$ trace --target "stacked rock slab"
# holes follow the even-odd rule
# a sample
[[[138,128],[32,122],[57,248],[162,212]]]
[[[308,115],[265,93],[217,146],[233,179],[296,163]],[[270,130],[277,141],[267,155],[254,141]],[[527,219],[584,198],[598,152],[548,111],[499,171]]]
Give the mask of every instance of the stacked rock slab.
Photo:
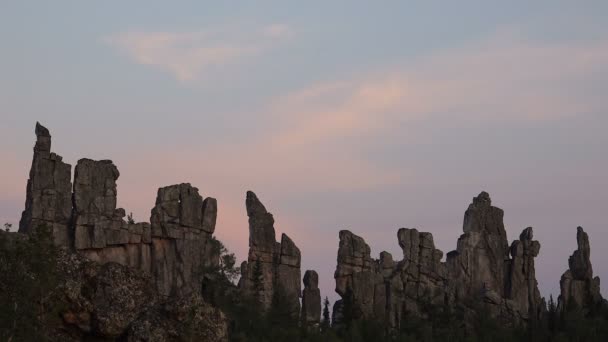
[[[321,301],[320,290],[318,286],[318,275],[316,271],[312,270],[306,270],[303,280],[304,285],[304,289],[302,293],[302,304],[301,319],[303,326],[315,327],[319,325],[321,316]]]
[[[70,244],[69,226],[72,208],[72,202],[71,165],[63,162],[61,156],[51,152],[51,136],[48,129],[36,122],[35,132],[37,139],[35,144],[32,164],[27,185],[25,208],[22,214],[19,226],[19,231],[26,234],[32,229],[44,224],[52,228],[55,241],[58,245],[66,246]]]
[[[593,271],[590,259],[590,246],[588,234],[584,231],[582,227],[577,227],[577,249],[568,259],[569,268],[562,276],[560,282],[560,288],[561,292],[558,301],[558,311],[564,311],[576,309],[587,311],[599,305],[607,305],[600,293],[600,277],[593,277]]]
[[[116,181],[119,176],[118,168],[109,160],[94,161],[89,159],[80,159],[77,164],[74,178],[73,213],[75,229],[75,248],[79,250],[95,248],[104,248],[108,245],[128,244],[129,236],[127,224],[123,219],[125,215],[124,209],[116,209],[117,193]]]
[[[37,141],[34,150],[34,156],[27,188],[26,207],[20,222],[20,232],[28,232],[42,222],[52,227],[56,243],[74,250],[92,260],[102,263],[115,262],[148,272],[152,275],[157,289],[161,295],[185,294],[200,289],[200,278],[205,269],[219,265],[219,250],[215,248],[211,237],[214,232],[217,213],[217,201],[212,198],[203,199],[196,188],[188,184],[173,185],[159,189],[151,217],[151,223],[129,223],[125,221],[125,210],[117,207],[117,181],[119,174],[117,167],[109,160],[96,161],[88,159],[78,160],[74,175],[74,185],[72,190],[70,165],[63,163],[60,156],[50,153],[51,135],[47,129],[37,123],[36,128]],[[287,264],[289,252],[285,251]],[[288,250],[289,243],[285,243],[285,249]]]
[[[261,305],[267,311],[276,295],[287,300],[288,310],[293,317],[298,317],[300,310],[299,298],[301,293],[301,273],[300,268],[301,258],[300,251],[295,244],[286,234],[282,234],[280,243],[275,240],[274,218],[268,211],[253,192],[248,191],[246,197],[246,206],[249,219],[249,248],[248,261],[242,263],[241,268],[242,275],[238,285],[243,291],[250,294],[259,299]]]
[[[152,236],[152,261],[154,268],[152,272],[156,278],[161,293],[171,293],[197,290],[200,285],[200,277],[205,269],[217,266],[219,262],[219,251],[214,246],[211,238],[215,228],[217,213],[217,201],[213,198],[203,199],[196,188],[187,183],[159,189],[155,206],[152,210],[151,224]]]

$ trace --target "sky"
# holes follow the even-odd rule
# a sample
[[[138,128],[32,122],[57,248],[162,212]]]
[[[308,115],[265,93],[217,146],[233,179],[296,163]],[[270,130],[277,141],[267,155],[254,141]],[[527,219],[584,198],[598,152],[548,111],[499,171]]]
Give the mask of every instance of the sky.
[[[275,217],[277,234],[287,233],[302,250],[302,270],[315,269],[319,273],[322,296],[338,297],[333,291],[339,229],[349,229],[369,242],[374,257],[384,250],[402,258],[396,235],[401,226],[432,232],[437,247],[446,253],[456,248],[465,209],[478,192],[489,191],[494,205],[504,209],[508,239],[512,241],[529,225],[542,245],[535,267],[542,295],[559,294],[559,280],[576,245],[576,226],[582,226],[590,234],[594,272],[603,279],[602,292],[608,295],[608,223],[604,215],[608,207],[608,20],[608,1],[305,1],[177,1],[53,1],[4,1],[0,2],[0,118],[0,221],[17,224],[24,205],[26,184],[32,156],[35,121],[40,121],[53,134],[53,150],[74,166],[79,158],[110,159],[119,167],[118,203],[140,221],[148,221],[158,187],[184,182],[197,186],[203,196],[217,197],[219,209],[216,235],[242,260],[247,257],[248,231],[244,192],[252,189]]]

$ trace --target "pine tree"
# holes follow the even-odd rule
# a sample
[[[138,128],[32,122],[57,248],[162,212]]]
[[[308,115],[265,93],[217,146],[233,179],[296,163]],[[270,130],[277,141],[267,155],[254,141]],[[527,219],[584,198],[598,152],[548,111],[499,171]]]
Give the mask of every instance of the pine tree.
[[[326,297],[324,301],[323,316],[322,320],[321,325],[322,330],[327,330],[330,326],[330,320],[329,303],[330,305],[328,298]]]
[[[261,263],[259,259],[257,259],[254,264],[252,275],[252,280],[253,284],[252,288],[254,292],[254,298],[260,303],[262,302],[262,298],[264,290],[264,281],[262,268]]]

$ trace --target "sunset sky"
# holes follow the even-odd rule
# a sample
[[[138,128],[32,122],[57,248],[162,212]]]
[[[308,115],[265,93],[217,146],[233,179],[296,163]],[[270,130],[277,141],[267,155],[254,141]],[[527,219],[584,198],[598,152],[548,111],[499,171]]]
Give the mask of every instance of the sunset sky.
[[[277,237],[285,231],[302,250],[303,268],[319,271],[322,296],[337,297],[333,292],[339,229],[349,229],[367,240],[375,257],[385,249],[397,259],[403,257],[395,235],[401,226],[432,232],[437,246],[446,253],[456,248],[464,212],[473,197],[483,190],[490,192],[494,205],[504,209],[509,241],[517,238],[522,230],[531,225],[542,247],[535,265],[542,295],[559,294],[559,280],[576,245],[576,226],[583,226],[591,238],[593,271],[603,279],[602,293],[608,295],[608,155],[608,1],[319,1],[175,2],[147,1],[1,1],[0,6],[0,139],[0,221],[17,224],[24,206],[26,182],[31,163],[35,121],[43,123],[53,135],[53,150],[74,166],[79,158],[112,159],[119,168],[118,202],[139,221],[148,221],[158,187],[187,181],[220,202],[216,234],[242,261],[247,255],[248,232],[244,192],[252,189],[276,218]]]

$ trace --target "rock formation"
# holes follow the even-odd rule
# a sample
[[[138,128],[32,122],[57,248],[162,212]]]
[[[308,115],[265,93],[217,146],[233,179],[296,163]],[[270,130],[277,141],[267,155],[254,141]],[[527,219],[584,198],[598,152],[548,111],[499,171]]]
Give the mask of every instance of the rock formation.
[[[490,289],[501,297],[505,297],[505,278],[507,266],[506,262],[509,258],[509,248],[503,221],[504,212],[500,209],[491,205],[489,193],[483,192],[474,198],[465,213],[463,227],[464,234],[458,239],[457,250],[447,254],[447,261],[453,280],[456,300],[475,297],[484,289]]]
[[[533,227],[528,227],[522,231],[518,240],[514,241],[511,245],[510,251],[512,259],[511,259],[507,281],[506,298],[512,300],[522,313],[528,312],[528,319],[539,320],[545,308],[544,301],[541,297],[538,288],[538,284],[535,275],[535,269],[534,258],[539,255],[540,247],[540,243],[533,240]]]
[[[303,325],[306,326],[315,327],[319,325],[321,317],[321,298],[320,291],[318,287],[318,275],[316,271],[312,270],[306,270],[303,280],[304,285],[304,289],[302,293],[302,303],[301,320]]]
[[[33,160],[27,184],[25,208],[22,214],[19,226],[19,232],[26,233],[41,224],[46,224],[52,227],[55,241],[60,245],[68,245],[70,237],[69,229],[72,207],[71,165],[64,163],[61,156],[51,152],[51,136],[48,130],[37,122],[35,132],[37,138],[34,148]]]
[[[276,242],[273,215],[269,213],[253,192],[248,191],[246,197],[246,207],[249,220],[249,247],[248,260],[241,265],[242,276],[239,285],[241,289],[259,299],[263,308],[267,310],[278,296],[288,301],[289,310],[293,317],[298,317],[300,309],[299,297],[301,293],[301,276],[300,265],[301,259],[300,250],[286,234],[282,234],[280,243]]]
[[[600,305],[608,305],[602,297],[600,293],[600,277],[593,277],[593,271],[590,259],[590,246],[588,234],[584,231],[582,227],[577,227],[577,249],[568,259],[569,268],[562,276],[560,282],[560,287],[561,293],[558,299],[558,311],[562,312],[573,309],[580,309],[586,312]]]
[[[432,307],[450,307],[461,306],[467,311],[475,310],[480,306],[485,306],[493,317],[512,325],[524,324],[531,319],[536,319],[541,315],[544,305],[539,293],[535,276],[534,261],[540,250],[540,244],[533,240],[532,228],[525,229],[518,240],[509,247],[503,222],[503,210],[492,206],[489,195],[483,191],[473,202],[465,213],[463,228],[464,234],[459,238],[456,251],[448,253],[446,262],[442,262],[443,252],[435,248],[432,234],[402,227],[397,234],[398,241],[403,253],[403,260],[395,261],[389,252],[381,252],[379,260],[371,259],[369,247],[361,237],[344,230],[339,233],[340,243],[338,253],[338,262],[335,274],[336,291],[342,298],[334,307],[334,317],[339,319],[347,314],[354,319],[361,317],[379,319],[391,327],[398,328],[404,314],[425,318],[428,313],[425,308]],[[343,310],[352,310],[348,314]]]
[[[510,325],[520,325],[529,320],[538,320],[544,307],[543,300],[540,296],[535,276],[534,259],[539,253],[540,245],[537,241],[533,241],[533,231],[531,227],[526,229],[521,233],[520,238],[509,247],[503,220],[504,213],[502,209],[492,206],[489,194],[482,191],[473,201],[465,213],[463,227],[464,234],[458,239],[457,250],[447,254],[447,262],[450,278],[450,287],[456,302],[474,302],[481,297],[486,308],[492,316]]]
[[[109,160],[96,161],[89,159],[80,159],[75,169],[73,191],[70,180],[71,166],[62,162],[61,157],[50,152],[51,138],[49,131],[38,123],[36,129],[37,142],[34,148],[34,157],[27,187],[26,206],[20,222],[20,232],[27,232],[40,223],[51,225],[56,243],[76,251],[91,260],[102,263],[115,262],[147,272],[152,275],[154,284],[162,295],[185,294],[199,289],[203,270],[218,265],[219,255],[210,236],[214,233],[217,213],[217,201],[212,198],[203,199],[196,188],[186,183],[159,188],[155,205],[151,212],[151,223],[129,223],[125,221],[125,210],[117,207],[117,189],[116,182],[120,175],[116,166]]]

